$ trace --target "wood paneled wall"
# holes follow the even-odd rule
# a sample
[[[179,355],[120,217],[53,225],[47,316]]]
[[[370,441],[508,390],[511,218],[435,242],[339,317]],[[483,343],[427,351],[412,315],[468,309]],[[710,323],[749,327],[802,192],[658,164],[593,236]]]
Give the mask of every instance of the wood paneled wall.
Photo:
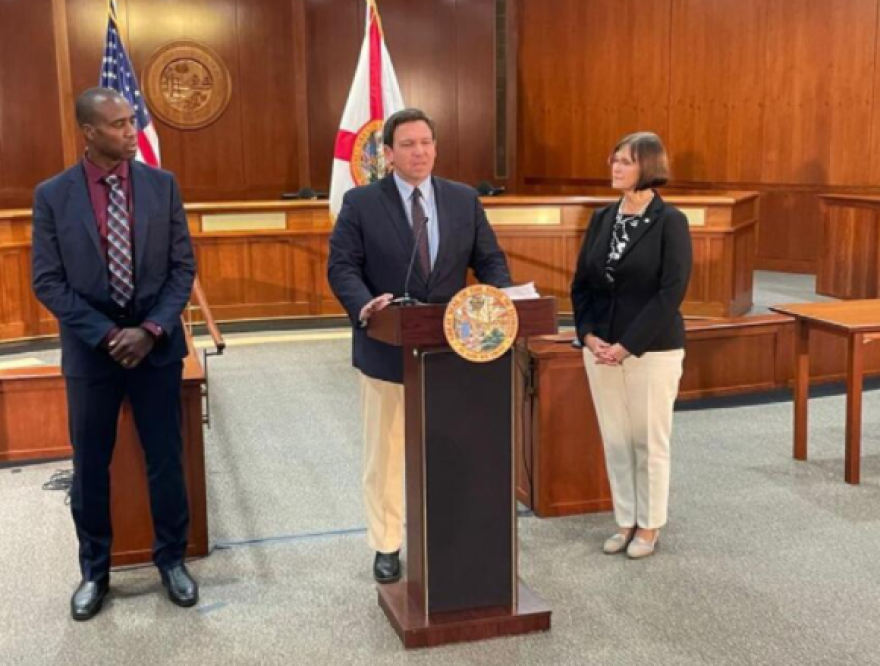
[[[607,184],[606,153],[623,134],[638,130],[653,130],[665,138],[671,155],[674,173],[673,189],[749,189],[763,192],[758,247],[758,267],[815,272],[820,234],[819,192],[880,192],[880,1],[856,0],[832,3],[820,0],[556,0],[551,6],[541,0],[518,0],[519,125],[517,182],[522,193],[580,192]]]
[[[438,153],[436,172],[474,185],[481,180],[493,180],[494,165],[495,91],[494,41],[495,19],[495,0],[460,0],[453,2],[430,0],[380,0],[379,4],[388,47],[397,75],[404,101],[407,105],[422,108],[437,122]],[[309,86],[308,90],[310,162],[313,186],[320,190],[328,189],[334,141],[356,63],[364,28],[363,2],[349,0],[306,0],[307,16]]]
[[[326,281],[331,225],[327,201],[260,202],[192,204],[186,208],[199,268],[199,280],[216,321],[254,320],[280,318],[335,316],[344,313]],[[494,197],[483,199],[491,223],[506,254],[515,283],[534,282],[538,293],[558,298],[560,312],[570,313],[569,292],[578,252],[593,211],[612,202],[612,198],[547,198]],[[726,197],[682,197],[670,201],[704,221],[691,227],[694,255],[694,270],[683,308],[684,314],[706,317],[730,317],[745,313],[752,305],[753,241],[756,219],[756,195],[747,193],[733,193]],[[29,210],[0,212],[0,341],[51,335],[57,332],[56,320],[37,301],[31,289],[31,227]],[[262,229],[244,224],[224,226],[246,216],[263,220]],[[523,223],[541,217],[543,223]]]
[[[16,207],[30,201],[33,186],[54,173],[63,163],[62,142],[52,17],[53,0],[0,1],[0,209]]]
[[[590,0],[507,0],[515,104],[507,108],[516,140],[508,160],[514,170],[509,189],[524,194],[590,194],[607,185],[606,152],[621,135],[639,129],[655,130],[667,140],[673,159],[673,191],[757,190],[763,194],[757,251],[759,268],[815,272],[820,225],[819,193],[878,193],[880,186],[880,0]],[[224,116],[206,129],[182,133],[157,122],[165,165],[178,173],[187,201],[271,199],[306,185],[322,191],[328,187],[335,135],[355,66],[363,29],[364,0],[119,0],[125,35],[138,72],[154,50],[171,39],[194,38],[217,50],[233,73],[233,99]],[[29,205],[33,185],[61,169],[74,152],[69,106],[71,94],[96,82],[105,26],[105,0],[4,0],[0,12],[0,209]],[[470,183],[493,177],[495,145],[495,0],[380,0],[388,43],[407,104],[426,108],[439,121],[438,173]]]
[[[172,128],[154,116],[161,149],[163,166],[177,173],[187,200],[195,201],[252,198],[278,198],[282,192],[298,189],[300,181],[296,105],[295,53],[298,35],[293,18],[294,3],[289,0],[167,0],[123,0],[119,5],[123,36],[130,56],[139,76],[152,53],[168,42],[187,38],[206,45],[218,54],[230,72],[233,84],[230,104],[218,120],[202,130],[184,131]],[[92,0],[66,0],[69,32],[69,60],[75,92],[96,84],[101,61],[106,20],[105,3]]]
[[[364,28],[365,0],[118,0],[123,37],[138,74],[158,47],[177,39],[193,39],[217,51],[231,72],[233,95],[226,112],[214,124],[197,131],[177,131],[154,117],[160,139],[163,165],[178,174],[186,201],[278,199],[282,193],[309,186],[322,191],[328,188],[335,137],[356,64]],[[30,206],[33,186],[64,168],[81,151],[72,122],[71,95],[97,83],[106,26],[106,0],[5,0],[0,3],[0,209]],[[495,86],[494,51],[495,0],[460,0],[451,3],[432,0],[379,0],[389,46],[406,104],[422,107],[437,119],[439,144],[438,172],[473,184],[494,175]],[[58,93],[66,74],[70,90]]]

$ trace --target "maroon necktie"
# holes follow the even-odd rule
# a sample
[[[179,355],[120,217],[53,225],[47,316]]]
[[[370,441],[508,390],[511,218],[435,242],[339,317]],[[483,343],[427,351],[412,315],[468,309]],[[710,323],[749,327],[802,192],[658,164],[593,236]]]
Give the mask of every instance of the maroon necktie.
[[[431,271],[431,262],[428,238],[427,224],[428,220],[421,203],[422,195],[421,191],[417,188],[415,188],[412,195],[412,206],[411,210],[413,230],[418,246],[418,252],[419,260],[423,273],[425,277],[429,276]]]
[[[130,302],[134,292],[133,277],[133,268],[130,233],[131,229],[126,200],[119,177],[115,175],[110,175],[105,179],[110,187],[110,193],[108,211],[108,266],[110,274],[110,296],[121,307],[126,307]]]

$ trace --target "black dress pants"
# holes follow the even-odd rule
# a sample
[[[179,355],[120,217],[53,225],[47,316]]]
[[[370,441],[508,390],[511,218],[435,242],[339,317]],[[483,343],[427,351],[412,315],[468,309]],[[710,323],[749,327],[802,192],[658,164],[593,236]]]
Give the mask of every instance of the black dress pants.
[[[154,534],[153,561],[160,570],[166,570],[184,562],[189,526],[189,512],[182,461],[182,425],[181,398],[183,365],[180,361],[164,367],[154,367],[146,360],[138,367],[129,371],[119,367],[110,376],[97,378],[66,377],[70,437],[73,448],[74,475],[70,502],[79,542],[79,556],[82,575],[85,580],[100,580],[109,575],[112,532],[110,509],[110,465],[114,449],[121,406],[125,396],[130,401],[139,438],[145,454]]]

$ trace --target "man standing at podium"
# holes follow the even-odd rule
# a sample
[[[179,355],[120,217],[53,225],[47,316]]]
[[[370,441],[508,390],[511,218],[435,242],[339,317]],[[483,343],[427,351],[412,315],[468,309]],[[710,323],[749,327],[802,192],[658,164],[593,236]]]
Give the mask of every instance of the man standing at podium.
[[[511,285],[507,262],[475,191],[469,186],[432,176],[436,155],[435,122],[419,109],[404,109],[387,118],[383,129],[384,158],[394,171],[377,182],[347,191],[331,237],[328,276],[331,287],[353,323],[353,365],[361,371],[361,396],[364,439],[364,490],[369,546],[376,552],[373,571],[377,583],[388,583],[401,579],[399,553],[403,538],[404,399],[402,349],[369,338],[366,331],[371,317],[401,295],[425,303],[446,303],[466,285],[467,270],[473,269],[478,281],[500,287]]]
[[[180,316],[190,296],[195,274],[195,261],[179,189],[172,174],[134,161],[137,150],[137,113],[121,94],[109,89],[93,88],[82,93],[76,102],[76,116],[87,147],[82,161],[36,188],[33,217],[33,285],[36,296],[59,321],[63,372],[66,384],[74,471],[70,502],[77,533],[82,581],[70,601],[73,620],[88,620],[99,612],[109,586],[112,537],[110,506],[110,468],[122,400],[128,397],[146,459],[155,539],[152,556],[173,603],[192,607],[198,600],[198,586],[183,565],[190,521],[182,463],[181,398],[183,358],[188,354]]]

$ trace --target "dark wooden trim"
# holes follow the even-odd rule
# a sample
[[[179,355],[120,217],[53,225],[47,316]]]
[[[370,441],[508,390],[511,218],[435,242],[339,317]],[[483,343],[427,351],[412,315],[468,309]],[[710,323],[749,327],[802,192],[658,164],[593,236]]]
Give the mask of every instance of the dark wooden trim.
[[[864,333],[856,333],[848,336],[847,342],[846,389],[847,394],[846,405],[845,436],[845,481],[850,484],[860,484],[861,445],[862,433],[862,409],[864,362]]]
[[[298,154],[299,188],[311,186],[312,180],[310,159],[308,87],[307,44],[307,17],[305,7],[305,0],[292,0],[293,15],[294,55],[294,88]]]
[[[521,183],[519,175],[518,160],[519,137],[518,126],[518,100],[519,30],[518,26],[519,16],[519,0],[507,0],[506,10],[507,50],[507,105],[506,109],[507,177],[507,193],[519,192]]]
[[[67,0],[52,0],[53,25],[56,59],[57,78],[59,94],[59,109],[64,167],[72,166],[78,160],[77,135],[77,127],[74,110],[74,98],[70,60],[67,14]]]
[[[762,257],[755,257],[755,270],[771,271],[800,274],[816,274],[818,267],[818,260],[806,260],[778,259]]]
[[[545,631],[550,630],[551,614],[550,608],[539,599],[520,581],[518,588],[517,603],[514,609],[494,608],[439,614],[428,618],[408,595],[403,583],[378,586],[378,602],[406,649],[434,646]]]

